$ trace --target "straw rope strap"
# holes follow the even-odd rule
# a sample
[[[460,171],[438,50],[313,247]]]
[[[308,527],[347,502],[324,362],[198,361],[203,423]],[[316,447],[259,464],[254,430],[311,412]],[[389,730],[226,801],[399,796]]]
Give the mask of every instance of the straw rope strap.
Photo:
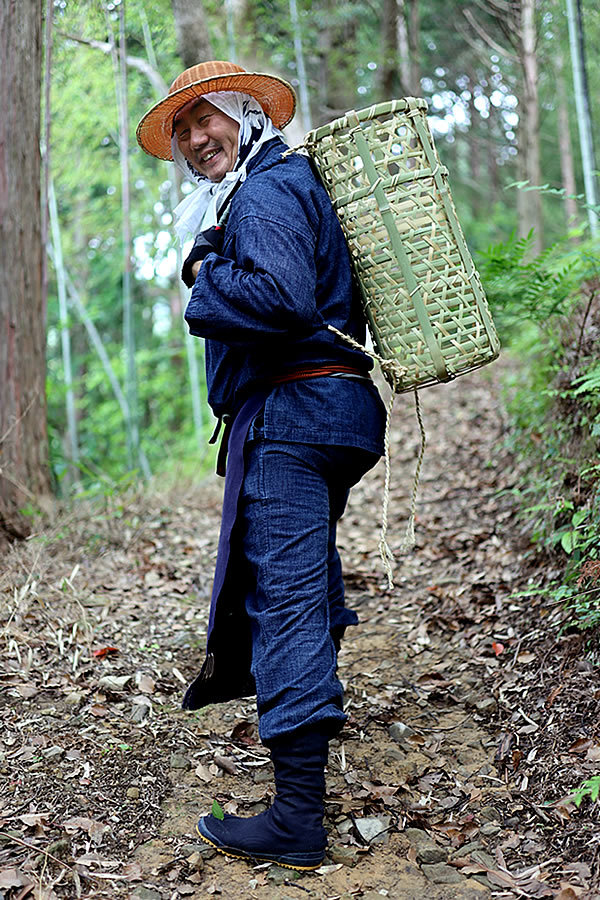
[[[417,501],[421,470],[427,441],[422,415],[420,401],[418,391],[415,389],[414,394],[416,415],[419,426],[421,441],[420,449],[413,484],[413,489],[411,498],[410,513],[405,536],[401,545],[401,551],[406,552],[414,547],[415,543],[415,525]]]
[[[384,452],[385,468],[384,491],[382,503],[382,520],[378,547],[380,555],[388,581],[388,589],[394,588],[393,575],[394,555],[387,541],[389,499],[391,475],[390,448],[390,432],[392,415],[396,394],[392,390],[386,413],[386,423],[384,439]]]
[[[387,576],[389,589],[394,588],[393,575],[394,555],[387,540],[389,503],[391,479],[391,448],[390,434],[392,415],[397,392],[393,385],[401,382],[405,369],[395,360],[385,359],[375,352],[368,350],[361,344],[350,336],[329,324],[328,329],[354,348],[360,351],[378,363],[391,388],[390,397],[386,411],[386,423],[384,435],[384,456],[385,468],[384,489],[382,503],[382,520],[378,547],[384,570]],[[415,527],[417,499],[422,465],[426,444],[426,434],[422,417],[418,391],[414,390],[416,413],[420,431],[421,443],[413,484],[409,517],[405,534],[400,547],[402,553],[408,552],[415,544]]]

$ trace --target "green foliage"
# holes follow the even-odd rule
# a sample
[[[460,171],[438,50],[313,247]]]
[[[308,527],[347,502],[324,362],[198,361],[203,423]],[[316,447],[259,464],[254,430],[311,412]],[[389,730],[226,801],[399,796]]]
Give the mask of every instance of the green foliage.
[[[479,264],[502,335],[526,361],[526,377],[519,371],[509,389],[517,398],[513,407],[519,440],[543,447],[544,465],[566,467],[565,433],[545,425],[556,403],[567,399],[553,394],[551,386],[565,367],[560,351],[560,324],[577,304],[577,289],[595,267],[593,248],[574,250],[559,240],[565,229],[560,165],[555,143],[558,125],[554,60],[558,51],[569,56],[564,14],[556,7],[546,10],[539,41],[542,156],[544,223],[553,244],[542,257],[530,260],[530,242],[511,237],[484,249],[517,227],[515,192],[503,190],[520,177],[517,159],[521,73],[515,62],[475,47],[453,23],[462,19],[461,6],[429,0],[419,4],[420,31],[416,61],[421,74],[420,92],[429,101],[432,126],[443,163],[449,167],[454,196],[468,241],[481,253]],[[82,41],[107,42],[117,23],[116,4],[63,0],[55,5],[51,95],[51,158],[67,272],[100,333],[117,376],[123,380],[121,291],[123,258],[117,114],[114,73],[110,55]],[[192,414],[172,234],[172,166],[144,155],[135,142],[135,123],[157,99],[152,83],[139,68],[128,66],[129,155],[134,245],[135,326],[141,442],[153,472],[204,467],[192,426]],[[384,4],[344,0],[297,0],[314,125],[343,113],[402,93],[398,60],[384,81]],[[79,475],[84,490],[104,492],[126,478],[127,458],[123,415],[81,322],[73,312],[70,325],[81,455]],[[249,70],[274,72],[298,84],[288,0],[255,0],[234,21],[237,60]],[[126,12],[127,54],[153,63],[168,84],[180,70],[171,0],[128,0]],[[55,282],[51,266],[48,305],[48,408],[54,487],[69,491],[65,403]],[[572,380],[581,426],[598,438],[597,371],[586,361]],[[197,1],[203,9],[215,59],[227,59],[229,54],[225,4],[217,0]],[[588,8],[585,23],[591,42],[600,34],[600,14]],[[591,96],[600,90],[598,67],[589,69]],[[292,144],[302,139],[299,124],[287,133]],[[503,42],[490,18],[484,25]],[[570,103],[572,134],[576,134],[574,108]],[[211,420],[203,391],[206,428]],[[527,505],[537,502],[527,493]],[[539,513],[546,524],[551,516]]]
[[[533,232],[520,239],[514,231],[506,241],[492,245],[478,256],[478,267],[496,318],[506,338],[522,328],[524,323],[533,323],[542,329],[554,323],[554,317],[567,314],[574,302],[575,290],[585,276],[585,257],[568,249],[566,240],[553,244],[538,256],[532,256]]]
[[[220,820],[224,820],[224,813],[220,805],[216,799],[214,799],[211,811],[214,817]]]
[[[588,797],[594,803],[598,801],[600,793],[600,774],[584,781],[575,791],[572,798],[578,808],[582,804],[583,800]]]
[[[533,540],[562,566],[562,578],[532,591],[552,604],[561,603],[565,609],[563,627],[589,629],[600,625],[600,468],[596,462],[600,448],[600,371],[596,333],[598,322],[590,327],[590,314],[600,319],[600,309],[593,305],[600,264],[597,247],[589,243],[574,247],[565,241],[553,245],[540,255],[531,256],[531,236],[519,240],[513,235],[506,241],[489,249],[480,257],[480,269],[494,313],[515,363],[504,379],[512,425],[510,444],[520,464],[521,477],[514,491],[520,501],[521,515]]]

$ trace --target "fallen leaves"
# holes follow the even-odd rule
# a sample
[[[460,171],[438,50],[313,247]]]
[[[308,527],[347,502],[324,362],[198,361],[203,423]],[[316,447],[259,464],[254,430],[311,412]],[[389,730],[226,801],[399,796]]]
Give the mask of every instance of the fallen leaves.
[[[119,649],[115,647],[111,646],[107,646],[93,651],[93,656],[99,659],[102,659],[110,655],[115,655],[119,653]]]
[[[105,832],[109,830],[109,826],[93,819],[77,816],[66,820],[62,824],[62,826],[68,834],[74,834],[80,831],[86,832],[92,841],[97,846],[101,844]]]
[[[571,860],[593,858],[584,840],[598,825],[590,804],[578,810],[564,793],[598,768],[600,748],[593,724],[598,698],[594,672],[577,674],[581,647],[567,637],[544,645],[548,611],[529,598],[526,609],[512,594],[523,587],[527,562],[512,542],[514,532],[508,487],[512,474],[498,432],[497,408],[484,384],[461,379],[460,389],[438,406],[434,388],[425,400],[434,434],[423,484],[416,551],[403,558],[393,593],[385,589],[377,557],[378,526],[372,512],[380,504],[381,474],[373,471],[355,491],[340,527],[349,605],[358,609],[363,624],[347,632],[339,662],[350,720],[330,754],[326,807],[331,853],[318,875],[326,897],[364,893],[368,885],[404,897],[396,882],[400,863],[449,866],[508,896],[557,896],[562,900],[589,896],[590,870],[567,868]],[[148,493],[132,513],[100,524],[79,520],[69,548],[48,554],[45,584],[56,585],[55,604],[42,609],[22,583],[6,605],[12,617],[0,680],[1,697],[0,764],[9,773],[2,814],[13,841],[1,844],[4,878],[16,882],[0,891],[38,891],[28,868],[44,858],[51,872],[60,874],[61,859],[72,883],[59,894],[116,896],[136,881],[167,897],[206,894],[270,896],[274,867],[253,868],[206,856],[192,832],[198,815],[209,812],[215,794],[223,812],[245,815],[265,809],[273,797],[273,771],[259,740],[253,700],[226,705],[191,716],[179,712],[181,689],[198,670],[204,647],[219,514],[219,493],[204,483],[200,492],[161,504]],[[393,422],[393,439],[399,456],[411,462],[416,443],[403,415]],[[389,509],[392,543],[407,505],[400,472]],[[409,868],[410,890],[416,897],[429,895],[423,869]],[[406,848],[406,827],[428,833],[426,853]],[[102,553],[90,553],[90,528],[104,534]],[[120,534],[125,518],[136,519],[135,530]],[[82,560],[76,579],[73,561],[68,553]]]

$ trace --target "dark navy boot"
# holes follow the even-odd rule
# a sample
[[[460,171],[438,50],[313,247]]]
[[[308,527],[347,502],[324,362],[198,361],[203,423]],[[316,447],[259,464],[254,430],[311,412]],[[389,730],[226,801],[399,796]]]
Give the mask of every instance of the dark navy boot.
[[[326,844],[326,832],[323,826],[325,782],[324,772],[327,761],[329,736],[313,731],[291,733],[269,743],[275,773],[276,797],[270,809],[254,817],[242,818],[226,814],[222,821],[211,814],[200,819],[197,826],[199,837],[227,856],[274,862],[282,866],[295,869],[315,869],[323,860]]]

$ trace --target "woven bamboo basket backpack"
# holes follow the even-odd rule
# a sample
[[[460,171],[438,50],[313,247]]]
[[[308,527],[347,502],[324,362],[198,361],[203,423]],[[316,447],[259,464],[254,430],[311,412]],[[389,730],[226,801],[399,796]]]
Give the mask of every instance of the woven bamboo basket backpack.
[[[447,170],[441,165],[426,119],[427,101],[408,97],[347,114],[307,134],[303,146],[315,162],[345,234],[362,297],[371,337],[385,377],[397,393],[448,380],[492,361],[498,356],[500,345],[479,278],[464,238],[449,190]]]
[[[414,389],[421,441],[412,494],[410,515],[403,547],[413,547],[417,494],[426,438],[416,389],[451,379],[491,362],[499,355],[500,345],[487,302],[459,223],[449,189],[447,169],[441,165],[426,118],[427,102],[421,99],[403,98],[349,113],[307,134],[303,146],[315,163],[342,226],[360,289],[375,353],[365,352],[377,359],[392,390],[385,437],[385,482],[380,550],[391,588],[393,556],[386,540],[390,477],[389,429],[395,394]],[[329,326],[340,338],[363,350],[353,339]]]

